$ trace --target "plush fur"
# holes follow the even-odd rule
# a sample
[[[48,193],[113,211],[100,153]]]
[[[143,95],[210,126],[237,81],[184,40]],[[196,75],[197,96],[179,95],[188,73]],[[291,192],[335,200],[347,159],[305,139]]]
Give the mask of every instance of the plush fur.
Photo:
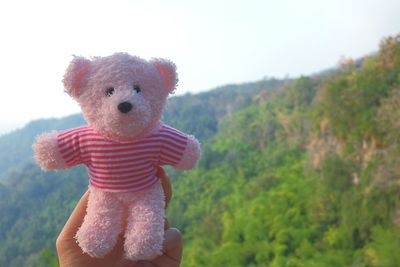
[[[98,57],[91,59],[80,57],[74,57],[67,69],[63,81],[66,92],[79,103],[87,123],[105,138],[118,142],[125,142],[139,139],[157,129],[160,124],[163,109],[169,94],[173,92],[178,81],[175,65],[171,61],[163,59],[153,59],[149,61],[124,53],[117,53],[107,57]],[[87,212],[82,225],[76,235],[77,242],[84,252],[94,257],[103,257],[112,250],[120,234],[124,234],[125,241],[124,246],[126,258],[134,260],[151,259],[162,253],[162,247],[164,231],[164,209],[165,203],[161,182],[157,183],[147,190],[133,193],[127,192],[110,192],[91,186]],[[63,169],[68,167],[62,156],[57,141],[57,132],[41,134],[33,146],[36,160],[43,170]],[[194,167],[200,156],[200,144],[193,136],[189,136],[181,161],[173,167],[180,169],[189,169]],[[118,104],[129,101],[133,109],[126,113],[119,111]],[[112,87],[112,97],[107,97],[107,89]],[[140,92],[136,89],[140,85]]]
[[[41,166],[43,170],[47,170],[60,169],[64,168],[65,164],[58,150],[59,149],[48,149],[57,147],[57,131],[53,131],[49,133],[44,133],[38,136],[34,145],[35,157],[37,162],[40,162],[40,166]]]

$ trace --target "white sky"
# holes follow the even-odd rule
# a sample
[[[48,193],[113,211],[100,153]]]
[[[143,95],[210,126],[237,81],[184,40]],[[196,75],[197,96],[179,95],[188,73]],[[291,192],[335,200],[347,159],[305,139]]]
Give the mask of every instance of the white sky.
[[[177,94],[207,90],[223,84],[258,80],[266,76],[283,77],[287,75],[293,77],[310,74],[335,65],[342,56],[356,58],[377,50],[381,38],[400,33],[400,0],[394,0],[222,0],[183,1],[174,0],[110,1],[64,0],[0,1],[0,124],[25,123],[33,119],[63,116],[80,111],[76,103],[64,93],[61,81],[64,71],[73,55],[94,56],[104,56],[120,51],[128,52],[145,58],[158,57],[167,57],[177,64],[180,79]]]

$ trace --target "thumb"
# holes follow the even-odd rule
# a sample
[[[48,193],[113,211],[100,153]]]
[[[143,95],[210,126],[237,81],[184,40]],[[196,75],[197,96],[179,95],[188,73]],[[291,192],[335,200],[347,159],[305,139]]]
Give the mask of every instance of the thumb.
[[[66,223],[61,232],[57,240],[58,241],[59,239],[64,240],[73,239],[76,233],[83,222],[84,217],[86,213],[87,206],[89,194],[89,191],[86,191],[77,204]]]

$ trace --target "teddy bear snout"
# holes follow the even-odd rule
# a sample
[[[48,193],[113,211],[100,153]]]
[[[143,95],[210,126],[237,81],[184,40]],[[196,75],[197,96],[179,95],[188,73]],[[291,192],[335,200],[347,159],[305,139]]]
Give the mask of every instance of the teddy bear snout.
[[[123,102],[118,105],[118,110],[123,113],[128,113],[133,107],[133,105],[131,103],[127,102]]]

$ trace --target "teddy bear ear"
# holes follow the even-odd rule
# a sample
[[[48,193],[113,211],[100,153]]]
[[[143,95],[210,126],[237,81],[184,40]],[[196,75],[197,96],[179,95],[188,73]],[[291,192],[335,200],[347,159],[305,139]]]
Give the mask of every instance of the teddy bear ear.
[[[178,82],[178,78],[176,70],[176,65],[172,62],[166,59],[159,58],[155,58],[150,61],[156,68],[163,79],[165,84],[168,91],[168,93],[173,93]]]
[[[70,63],[64,75],[63,82],[66,91],[71,97],[75,98],[79,97],[85,76],[89,73],[91,61],[85,58],[77,56],[74,56],[73,60]]]

